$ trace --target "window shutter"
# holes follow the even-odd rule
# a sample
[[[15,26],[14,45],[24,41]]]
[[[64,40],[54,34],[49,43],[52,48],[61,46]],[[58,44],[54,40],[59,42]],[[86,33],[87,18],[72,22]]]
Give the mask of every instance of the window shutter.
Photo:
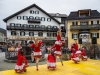
[[[76,22],[76,25],[78,25],[78,22]]]
[[[99,20],[97,20],[97,24],[99,24]]]
[[[16,35],[16,32],[14,32],[14,35]]]
[[[74,25],[74,22],[72,22],[72,25]]]
[[[74,35],[72,32],[72,40]]]
[[[91,21],[91,25],[93,25],[93,21]]]
[[[13,35],[13,32],[11,30],[11,35]]]
[[[92,39],[92,32],[90,35]]]
[[[99,33],[97,33],[97,38],[99,38]]]
[[[78,34],[77,33],[78,39],[80,34],[79,33]]]
[[[20,34],[21,36],[21,31]]]
[[[25,33],[24,31],[24,35],[25,37]]]
[[[30,33],[29,31],[29,35],[30,37]]]

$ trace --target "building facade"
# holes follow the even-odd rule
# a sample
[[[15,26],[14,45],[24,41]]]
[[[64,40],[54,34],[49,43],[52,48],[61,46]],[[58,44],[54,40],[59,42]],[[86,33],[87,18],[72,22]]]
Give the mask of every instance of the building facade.
[[[70,47],[71,44],[75,42],[75,40],[79,41],[77,42],[81,44],[87,43],[89,43],[93,44],[93,38],[97,39],[97,44],[100,44],[99,40],[100,42],[99,34],[100,36],[100,13],[96,10],[87,9],[85,10],[80,10],[72,12],[71,11],[67,19],[68,25],[68,31],[67,29],[68,33],[68,46]],[[96,42],[95,39],[94,42]]]
[[[5,41],[6,43],[6,30],[1,28],[0,29],[0,44],[4,43]]]
[[[54,43],[51,41],[55,41],[56,39],[56,33],[59,27],[60,28],[61,26],[62,30],[62,38],[64,38],[66,34],[65,25],[65,21],[67,17],[67,15],[66,14],[52,13],[48,13],[41,8],[35,4],[31,5],[19,11],[4,19],[3,20],[5,23],[6,21],[7,33],[7,40],[12,43],[16,44],[19,41],[21,41],[22,44],[26,44],[29,40],[32,40],[32,37],[39,37],[37,38],[42,39],[46,42],[44,43],[51,43],[49,42]]]

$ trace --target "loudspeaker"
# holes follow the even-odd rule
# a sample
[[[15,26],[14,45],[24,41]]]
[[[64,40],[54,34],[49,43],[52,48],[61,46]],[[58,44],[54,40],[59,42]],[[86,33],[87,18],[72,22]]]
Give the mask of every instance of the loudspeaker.
[[[92,39],[92,44],[97,44],[97,39],[98,38],[94,37]]]
[[[78,41],[79,44],[82,44],[82,38],[79,38]]]

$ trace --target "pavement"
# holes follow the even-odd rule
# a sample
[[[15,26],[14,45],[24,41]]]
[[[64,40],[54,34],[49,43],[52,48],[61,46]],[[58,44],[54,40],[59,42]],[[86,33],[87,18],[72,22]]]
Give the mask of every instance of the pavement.
[[[100,75],[100,60],[95,60],[89,59],[86,61],[82,61],[77,64],[76,64],[71,60],[67,61],[63,61],[64,64],[63,67],[57,58],[57,65],[56,63],[57,67],[55,70],[53,70],[47,69],[47,66],[46,61],[39,62],[39,71],[36,71],[36,68],[35,63],[29,63],[30,66],[27,68],[27,72],[25,73],[21,73],[21,75]],[[2,61],[4,58],[4,54],[1,54],[0,52],[0,75],[19,75],[19,73],[15,73],[14,68],[15,67],[15,63],[10,63]]]

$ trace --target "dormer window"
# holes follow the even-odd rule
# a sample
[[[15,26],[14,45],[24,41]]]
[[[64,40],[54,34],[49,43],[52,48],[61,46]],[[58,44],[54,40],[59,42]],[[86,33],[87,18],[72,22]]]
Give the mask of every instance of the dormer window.
[[[78,10],[79,17],[83,17],[90,16],[90,11],[92,10],[89,9],[87,10]]]
[[[59,16],[61,14],[57,13],[56,16]]]

